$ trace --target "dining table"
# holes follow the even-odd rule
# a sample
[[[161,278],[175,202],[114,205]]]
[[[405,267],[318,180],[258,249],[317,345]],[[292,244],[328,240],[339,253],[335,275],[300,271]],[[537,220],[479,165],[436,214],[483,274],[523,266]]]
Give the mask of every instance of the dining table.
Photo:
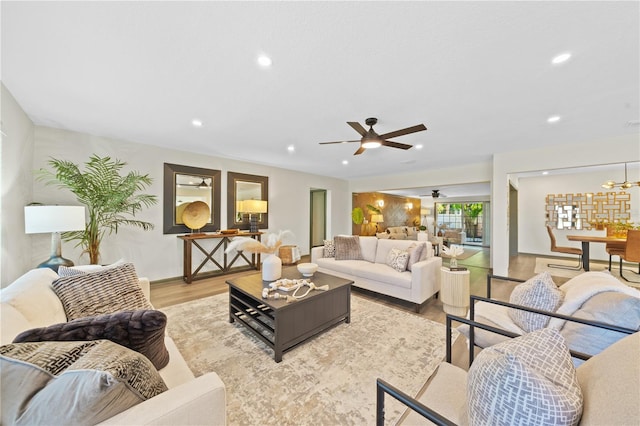
[[[581,242],[583,254],[582,255],[583,267],[584,271],[590,271],[589,258],[589,253],[590,243],[622,243],[622,244],[626,243],[626,238],[622,238],[613,236],[603,236],[581,235],[567,235],[566,238],[570,241],[577,241]]]

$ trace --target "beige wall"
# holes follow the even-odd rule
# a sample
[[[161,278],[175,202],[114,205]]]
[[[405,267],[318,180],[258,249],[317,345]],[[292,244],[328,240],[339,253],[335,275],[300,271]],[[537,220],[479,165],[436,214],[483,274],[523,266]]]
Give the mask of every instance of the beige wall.
[[[0,83],[1,112],[2,130],[0,155],[2,167],[1,180],[1,189],[2,193],[0,210],[1,224],[0,243],[1,247],[0,276],[2,286],[11,282],[29,268],[30,262],[31,237],[24,234],[24,206],[31,200],[33,180],[32,176],[33,162],[34,128],[33,124],[4,85]],[[48,258],[49,249],[41,260]]]

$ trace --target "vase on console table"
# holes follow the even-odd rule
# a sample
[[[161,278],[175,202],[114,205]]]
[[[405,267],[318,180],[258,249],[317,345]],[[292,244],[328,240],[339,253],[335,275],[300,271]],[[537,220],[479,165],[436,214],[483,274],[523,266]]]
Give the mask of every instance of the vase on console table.
[[[262,281],[274,281],[280,279],[282,275],[282,261],[277,255],[273,254],[269,254],[265,256],[262,265]]]
[[[449,264],[450,268],[457,268],[458,266],[457,258],[456,257],[452,257],[450,258],[450,262]]]

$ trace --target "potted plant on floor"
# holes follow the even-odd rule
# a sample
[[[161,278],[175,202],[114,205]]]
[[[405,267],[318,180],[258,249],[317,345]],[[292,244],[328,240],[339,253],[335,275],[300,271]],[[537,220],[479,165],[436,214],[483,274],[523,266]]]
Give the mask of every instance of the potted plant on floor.
[[[138,193],[152,184],[152,179],[147,174],[143,175],[133,170],[122,177],[119,172],[128,163],[94,155],[85,163],[86,169],[82,172],[78,166],[70,161],[51,159],[48,163],[55,171],[41,169],[36,172],[37,180],[43,181],[48,185],[55,185],[69,190],[76,195],[78,201],[87,206],[88,219],[84,230],[63,233],[62,238],[66,241],[78,240],[77,246],[81,246],[89,256],[91,264],[97,264],[100,256],[100,244],[105,234],[117,233],[120,226],[133,226],[148,230],[154,227],[152,223],[135,219],[135,214],[143,208],[157,203],[157,196]]]

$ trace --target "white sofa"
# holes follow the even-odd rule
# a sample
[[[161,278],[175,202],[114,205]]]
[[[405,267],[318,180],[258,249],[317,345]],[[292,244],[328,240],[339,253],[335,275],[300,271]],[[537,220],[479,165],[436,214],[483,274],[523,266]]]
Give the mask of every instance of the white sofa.
[[[195,378],[170,336],[165,336],[165,344],[170,355],[170,361],[159,373],[169,390],[143,402],[109,419],[101,424],[138,425],[146,424],[181,425],[224,425],[226,421],[226,401],[225,386],[217,374],[213,372]],[[0,317],[1,321],[0,342],[3,345],[11,343],[18,334],[29,329],[49,326],[67,321],[63,306],[50,284],[59,277],[53,270],[46,268],[31,270],[0,291]],[[139,282],[145,296],[150,300],[150,282],[145,278],[140,278]]]
[[[324,258],[324,247],[314,247],[311,251],[311,262],[318,264],[318,271],[330,274],[354,281],[354,286],[414,303],[417,311],[424,302],[432,296],[437,295],[440,289],[440,269],[442,265],[442,258],[434,256],[433,248],[430,243],[407,240],[378,239],[372,236],[360,236],[359,241],[363,260],[337,260],[332,257]],[[406,249],[413,244],[425,244],[424,256],[422,260],[414,264],[411,271],[398,272],[386,264],[387,255],[392,248]]]

